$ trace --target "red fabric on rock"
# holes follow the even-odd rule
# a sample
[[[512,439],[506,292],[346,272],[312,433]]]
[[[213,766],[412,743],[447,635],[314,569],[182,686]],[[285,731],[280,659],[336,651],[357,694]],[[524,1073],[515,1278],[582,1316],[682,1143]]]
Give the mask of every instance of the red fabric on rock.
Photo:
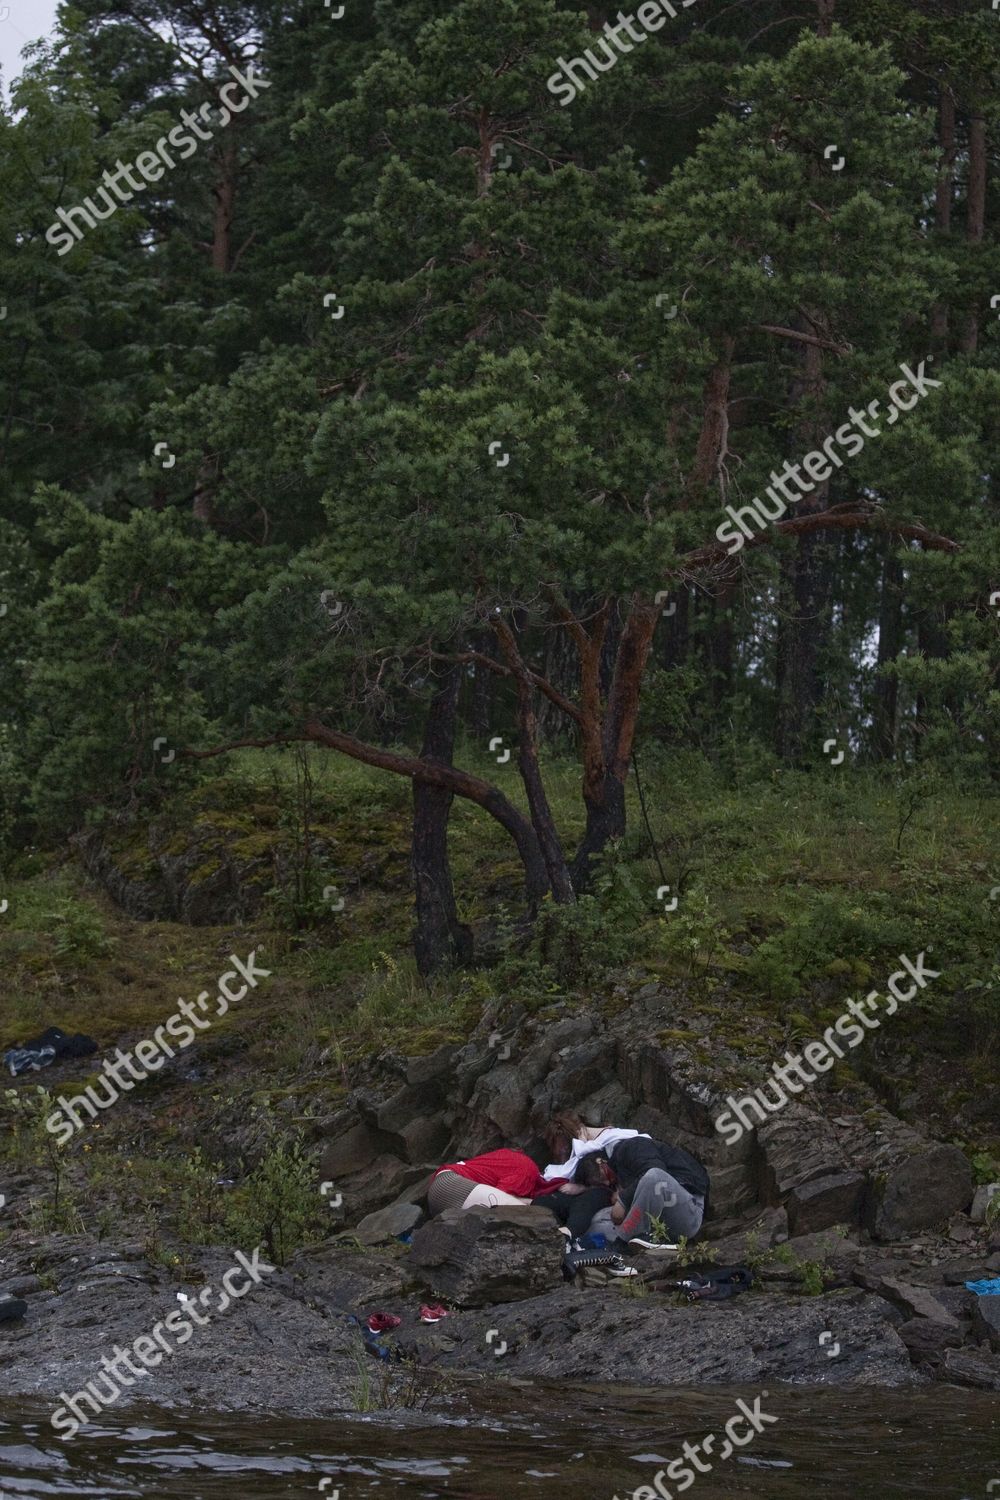
[[[505,1147],[461,1162],[448,1164],[439,1168],[438,1172],[448,1170],[474,1183],[496,1188],[513,1196],[533,1198],[553,1192],[565,1184],[566,1179],[545,1180],[533,1160],[522,1152]]]

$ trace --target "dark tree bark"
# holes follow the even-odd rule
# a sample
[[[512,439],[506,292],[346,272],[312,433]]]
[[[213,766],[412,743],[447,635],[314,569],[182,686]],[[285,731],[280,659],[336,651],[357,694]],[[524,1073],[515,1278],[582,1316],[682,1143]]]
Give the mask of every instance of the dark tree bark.
[[[553,898],[560,904],[572,903],[576,897],[562,846],[548,800],[538,758],[538,729],[534,706],[534,687],[512,631],[505,621],[497,620],[494,629],[517,688],[518,704],[518,752],[519,768],[527,797],[531,819],[542,853]]]
[[[472,667],[472,677],[468,711],[471,729],[477,741],[486,744],[492,733],[491,727],[494,696],[494,673],[481,663],[474,663]],[[483,654],[488,653],[491,643],[487,631],[478,631],[471,636],[471,650]]]
[[[783,760],[795,762],[804,755],[811,735],[814,714],[824,692],[819,660],[829,632],[828,606],[837,544],[820,533],[800,537],[794,553],[782,559],[775,670],[778,703],[775,727],[775,749]],[[823,395],[823,348],[812,342],[803,345],[803,371],[793,396],[811,398]],[[815,514],[828,508],[829,480],[824,480],[795,505],[799,515]],[[800,443],[803,453],[819,445],[823,437],[814,418],[799,425]]]
[[[939,141],[941,153],[939,172],[936,187],[936,226],[939,233],[946,235],[951,233],[952,205],[954,189],[954,170],[956,154],[956,121],[954,96],[947,84],[942,84],[940,92],[939,119]],[[947,343],[949,328],[949,309],[947,303],[938,303],[934,309],[932,319],[932,334],[936,343],[943,346]]]
[[[238,169],[238,145],[235,133],[231,128],[223,140],[219,156],[218,174],[212,190],[214,202],[211,259],[212,269],[226,275],[232,268],[232,228],[235,210]]]
[[[969,120],[969,172],[966,227],[967,239],[970,244],[979,245],[984,240],[987,184],[987,143],[986,122],[982,113],[976,109]],[[979,305],[973,304],[961,342],[962,353],[975,354],[979,338]]]
[[[411,866],[414,880],[416,923],[412,939],[418,971],[424,978],[441,969],[470,965],[473,955],[472,929],[459,921],[447,848],[448,823],[454,794],[449,788],[414,779],[413,786],[413,822],[411,848]],[[429,704],[421,756],[426,761],[452,766],[462,668],[457,665],[445,674],[444,682]]]
[[[796,763],[807,751],[814,726],[814,717],[825,688],[821,667],[821,654],[829,634],[828,606],[837,548],[836,543],[818,534],[801,537],[795,553],[783,568],[776,665],[778,700],[775,749],[782,759]]]
[[[687,661],[691,645],[691,627],[694,603],[691,589],[678,587],[669,598],[663,601],[662,608],[674,607],[673,612],[664,618],[656,633],[660,644],[656,655],[660,665],[668,669],[683,666]]]
[[[882,573],[877,661],[879,667],[896,660],[904,646],[903,607],[903,568],[892,542],[887,540]],[[875,681],[873,719],[873,758],[883,761],[896,759],[898,738],[898,679],[893,675],[880,674]]]
[[[598,700],[594,724],[584,738],[584,775],[583,794],[587,817],[584,835],[574,857],[570,873],[577,893],[589,888],[593,860],[612,839],[623,837],[626,829],[625,788],[631,762],[643,678],[659,614],[659,607],[634,600],[620,637],[606,710],[601,726]],[[585,691],[589,675],[596,679],[600,647],[592,642],[590,651],[584,653],[582,678]]]
[[[735,673],[737,639],[733,621],[733,610],[738,592],[736,584],[730,584],[721,589],[711,602],[709,634],[705,644],[704,652],[710,674],[710,697],[715,712],[720,711],[732,691]]]

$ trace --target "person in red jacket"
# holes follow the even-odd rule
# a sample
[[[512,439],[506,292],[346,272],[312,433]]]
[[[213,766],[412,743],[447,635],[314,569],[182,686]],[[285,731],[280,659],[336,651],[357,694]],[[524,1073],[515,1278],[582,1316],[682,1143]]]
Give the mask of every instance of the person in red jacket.
[[[525,1153],[510,1148],[502,1148],[491,1152],[440,1167],[434,1175],[428,1193],[428,1209],[433,1216],[449,1208],[485,1204],[495,1206],[502,1204],[530,1204],[536,1199],[557,1191],[565,1185],[565,1179],[546,1180],[533,1160]]]

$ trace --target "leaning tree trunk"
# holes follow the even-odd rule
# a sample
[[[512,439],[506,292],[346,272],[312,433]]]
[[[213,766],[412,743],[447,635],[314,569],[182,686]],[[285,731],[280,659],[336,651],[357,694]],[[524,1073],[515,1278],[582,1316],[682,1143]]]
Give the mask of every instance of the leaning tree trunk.
[[[447,848],[448,823],[454,794],[450,789],[415,780],[413,784],[413,822],[411,846],[411,865],[414,879],[416,924],[412,938],[418,971],[424,978],[441,969],[468,966],[473,958],[472,929],[459,921]],[[458,700],[463,671],[458,665],[450,670],[429,706],[421,755],[423,759],[450,766],[453,762]]]
[[[519,768],[528,803],[531,820],[543,857],[553,898],[558,904],[571,904],[576,898],[562,845],[547,796],[538,757],[538,728],[534,705],[534,689],[511,627],[503,620],[496,620],[494,630],[515,683],[518,702],[518,756]]]

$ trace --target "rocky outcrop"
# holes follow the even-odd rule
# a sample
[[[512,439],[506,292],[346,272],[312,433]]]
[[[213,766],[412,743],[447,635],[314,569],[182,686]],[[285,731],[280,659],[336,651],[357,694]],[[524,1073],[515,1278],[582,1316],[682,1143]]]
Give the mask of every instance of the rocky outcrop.
[[[976,1298],[963,1283],[1000,1271],[1000,1241],[966,1215],[973,1195],[970,1168],[958,1148],[928,1140],[871,1101],[851,1113],[819,1087],[730,1144],[713,1128],[724,1092],[702,1049],[697,1058],[674,1038],[680,998],[653,986],[609,1018],[557,1006],[545,1014],[491,1009],[468,1040],[418,1057],[382,1056],[334,1114],[310,1121],[332,1236],[347,1232],[274,1275],[226,1319],[225,1343],[206,1337],[192,1354],[200,1396],[225,1411],[232,1366],[259,1366],[300,1415],[333,1407],[360,1354],[354,1316],[380,1309],[402,1317],[398,1347],[442,1368],[659,1384],[775,1380],[893,1384],[934,1379],[1000,1389],[1000,1298]],[[511,1143],[544,1159],[540,1131],[552,1109],[574,1107],[591,1123],[623,1122],[686,1147],[707,1165],[712,1178],[711,1208],[693,1254],[755,1268],[755,1290],[723,1306],[678,1304],[670,1263],[644,1269],[639,1297],[629,1296],[630,1282],[562,1283],[562,1239],[544,1208],[453,1212],[422,1223],[430,1175],[440,1162]],[[0,1391],[48,1392],[50,1381],[83,1383],[93,1371],[93,1327],[110,1346],[144,1333],[174,1295],[163,1266],[148,1266],[140,1251],[56,1239],[40,1258],[35,1241],[2,1251],[0,1290],[27,1299],[27,1317],[0,1329],[0,1350],[18,1355],[0,1370]],[[184,1382],[167,1367],[142,1393],[169,1404]],[[453,1315],[428,1330],[415,1319],[420,1299],[443,1300]],[[225,1268],[220,1251],[197,1256],[206,1280]],[[289,1375],[273,1333],[280,1323],[282,1348],[306,1351]]]
[[[270,804],[234,812],[218,806],[202,810],[187,826],[109,828],[79,836],[73,841],[85,867],[127,915],[143,920],[169,920],[195,926],[246,923],[259,914],[272,891],[291,893],[302,884],[302,847],[280,824],[280,807]],[[321,888],[325,878],[333,885],[340,877],[342,896],[359,877],[356,857],[346,860],[337,832],[313,829],[309,839],[309,867]],[[406,856],[381,846],[376,832],[368,828],[361,858],[366,885],[393,883],[406,868]]]
[[[371,1186],[374,1162],[387,1183],[382,1203],[404,1192],[407,1167],[418,1177],[443,1161],[513,1143],[545,1160],[539,1131],[555,1108],[574,1107],[591,1123],[627,1121],[639,1129],[684,1146],[705,1163],[713,1181],[704,1236],[771,1206],[785,1211],[788,1235],[802,1238],[842,1224],[886,1242],[896,1242],[968,1208],[972,1195],[972,1170],[959,1148],[928,1140],[873,1102],[864,1112],[846,1115],[824,1110],[825,1094],[818,1088],[807,1102],[796,1100],[730,1145],[713,1127],[722,1103],[722,1085],[680,1045],[661,1045],[666,1019],[675,1019],[675,998],[648,985],[641,997],[610,1020],[587,1013],[535,1018],[518,1005],[505,1015],[502,1032],[490,1011],[464,1047],[442,1047],[426,1058],[386,1059],[371,1085],[353,1095],[322,1161],[324,1175],[342,1185],[355,1217],[379,1207]]]
[[[752,1294],[724,1304],[691,1306],[655,1292],[636,1300],[622,1296],[620,1284],[597,1288],[570,1286],[490,1310],[489,1315],[468,1313],[448,1319],[436,1340],[435,1363],[442,1368],[502,1372],[504,1377],[570,1379],[576,1382],[618,1381],[647,1386],[722,1384],[758,1385],[769,1380],[835,1385],[860,1383],[894,1387],[925,1380],[913,1371],[904,1343],[876,1304],[857,1293],[805,1300],[781,1294],[756,1299]],[[819,1335],[831,1330],[840,1349],[829,1359]],[[506,1346],[498,1362],[497,1338]],[[419,1333],[407,1343],[420,1348]],[[497,1336],[487,1342],[491,1325]]]
[[[561,1280],[559,1249],[554,1218],[535,1208],[506,1207],[493,1210],[480,1209],[447,1211],[422,1226],[414,1235],[406,1267],[432,1295],[464,1307],[478,1307],[521,1300],[557,1286]]]

